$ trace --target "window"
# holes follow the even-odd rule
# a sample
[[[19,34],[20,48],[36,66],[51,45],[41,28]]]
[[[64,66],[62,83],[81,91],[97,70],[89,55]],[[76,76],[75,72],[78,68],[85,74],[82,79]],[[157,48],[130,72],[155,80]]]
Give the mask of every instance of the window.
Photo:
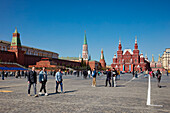
[[[5,51],[5,47],[3,47],[4,52]]]
[[[135,63],[137,63],[137,60],[135,58]]]

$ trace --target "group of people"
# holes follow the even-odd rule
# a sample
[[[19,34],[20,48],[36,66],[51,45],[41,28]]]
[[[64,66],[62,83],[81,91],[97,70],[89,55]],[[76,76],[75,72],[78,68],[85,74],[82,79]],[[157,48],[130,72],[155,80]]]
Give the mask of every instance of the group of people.
[[[21,70],[20,72],[20,70],[14,71],[6,71],[8,70],[4,71],[4,69],[1,73],[0,71],[0,75],[2,78],[3,81],[5,77],[7,78],[9,76],[15,76],[15,78],[19,78],[17,77],[21,78],[23,76],[26,78],[28,74],[28,73],[27,69],[26,71]]]
[[[115,78],[119,75],[120,76],[120,72],[118,73],[115,69],[114,67],[111,71],[111,69],[107,69],[106,72],[106,78],[105,87],[107,87],[108,82],[109,84],[109,86],[112,87],[116,87],[116,82],[117,78]],[[96,87],[96,79],[97,73],[95,67],[92,72],[92,79],[93,77],[92,83],[92,87]],[[120,77],[118,78],[120,79]]]
[[[28,96],[31,96],[30,93],[31,86],[33,86],[34,90],[34,93],[35,97],[38,97],[36,90],[37,78],[37,72],[35,71],[35,67],[32,67],[32,68],[31,72],[30,70],[27,77],[28,81]],[[41,85],[41,87],[39,93],[40,97],[42,94],[42,90],[44,90],[45,96],[48,96],[48,94],[46,90],[46,85],[48,78],[47,80],[48,76],[47,78],[47,73],[45,69],[45,67],[43,67],[43,68],[39,73],[39,82]],[[62,76],[63,74],[61,73],[61,69],[59,69],[55,76],[56,84],[56,92],[54,93],[58,93],[58,87],[60,83],[61,89],[61,93],[65,93],[63,91],[63,85],[62,80],[63,82]]]
[[[158,83],[159,84],[157,84],[159,88],[161,88],[160,81],[161,81],[162,73],[159,69],[158,70],[153,72],[154,71],[150,71],[150,72],[147,70],[146,69],[145,73],[146,78],[149,74],[149,76],[155,78],[156,76]],[[167,77],[168,75],[168,69],[167,71]]]

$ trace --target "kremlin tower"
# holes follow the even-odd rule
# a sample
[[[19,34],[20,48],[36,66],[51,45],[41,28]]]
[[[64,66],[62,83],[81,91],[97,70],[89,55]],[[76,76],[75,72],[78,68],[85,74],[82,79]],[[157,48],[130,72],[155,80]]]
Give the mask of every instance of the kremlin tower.
[[[15,52],[16,58],[16,60],[19,64],[24,65],[24,51],[22,51],[22,48],[20,39],[20,35],[17,30],[17,28],[15,28],[15,32],[13,34],[12,42],[11,43],[10,50],[7,51],[11,52]]]
[[[86,61],[87,63],[88,59],[88,48],[86,36],[86,32],[85,30],[84,42],[83,46],[82,57],[83,61]]]
[[[100,59],[99,63],[100,62],[102,67],[105,68],[106,68],[106,64],[104,59],[103,48],[101,51],[101,55]]]

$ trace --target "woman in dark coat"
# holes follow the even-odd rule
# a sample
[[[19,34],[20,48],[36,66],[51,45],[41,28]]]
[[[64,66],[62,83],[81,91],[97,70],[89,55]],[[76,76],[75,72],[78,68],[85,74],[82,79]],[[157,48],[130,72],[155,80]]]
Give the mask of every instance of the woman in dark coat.
[[[159,69],[158,69],[156,74],[158,82],[158,87],[161,88],[160,83],[162,74],[161,73]]]

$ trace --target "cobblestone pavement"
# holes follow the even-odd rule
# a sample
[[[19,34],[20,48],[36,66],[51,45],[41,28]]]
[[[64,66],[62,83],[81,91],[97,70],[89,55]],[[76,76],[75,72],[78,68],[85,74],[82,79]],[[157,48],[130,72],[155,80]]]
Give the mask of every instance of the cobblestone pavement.
[[[0,80],[0,113],[51,113],[55,112],[57,113],[61,112],[68,113],[72,113],[76,112],[79,113],[83,112],[94,113],[106,113],[110,112],[115,113],[127,112],[140,113],[138,112],[147,113],[155,113],[159,112],[164,113],[170,113],[170,78],[164,75],[161,82],[162,88],[157,88],[157,82],[156,78],[151,78],[151,104],[158,105],[163,105],[163,107],[146,106],[147,98],[148,83],[148,79],[142,75],[141,74],[139,78],[132,80],[132,75],[128,74],[121,75],[121,79],[117,81],[117,88],[111,87],[104,87],[105,83],[105,76],[97,77],[97,87],[91,87],[91,83],[92,79],[90,78],[84,79],[80,76],[78,77],[71,75],[64,76],[64,88],[65,94],[54,94],[55,88],[55,82],[54,77],[50,76],[47,83],[47,91],[49,94],[49,96],[40,96],[36,98],[34,96],[28,97],[27,94],[27,82],[25,78],[17,79],[10,77],[6,78],[4,81]],[[39,91],[40,85],[38,82],[37,87],[37,92]],[[31,93],[33,94],[33,89],[31,89]],[[11,92],[5,92],[7,91],[13,91]],[[60,87],[59,90],[60,92]]]

